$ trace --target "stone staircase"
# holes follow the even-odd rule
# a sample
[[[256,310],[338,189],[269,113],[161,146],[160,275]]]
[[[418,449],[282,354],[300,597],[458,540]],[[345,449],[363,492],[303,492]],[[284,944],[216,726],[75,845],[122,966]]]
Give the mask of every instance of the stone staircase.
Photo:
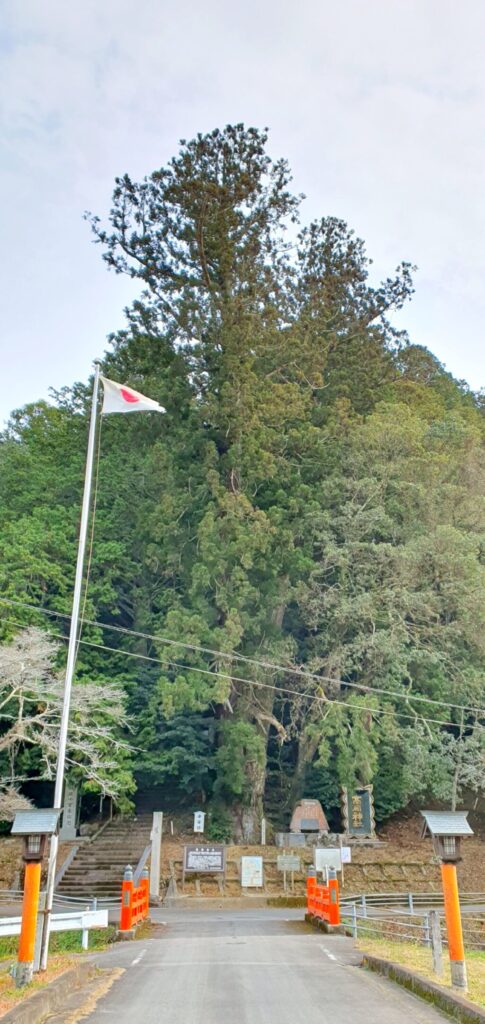
[[[105,828],[99,837],[89,842],[80,842],[78,850],[57,887],[57,892],[63,896],[88,898],[115,897],[120,896],[124,870],[129,863],[135,868],[149,841],[152,824],[152,815],[141,815],[134,819],[116,819]]]

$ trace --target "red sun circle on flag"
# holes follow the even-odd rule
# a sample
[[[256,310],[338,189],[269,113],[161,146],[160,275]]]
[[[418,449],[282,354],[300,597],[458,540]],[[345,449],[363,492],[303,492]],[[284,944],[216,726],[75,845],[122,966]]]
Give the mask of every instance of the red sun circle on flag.
[[[127,402],[132,403],[136,403],[140,401],[140,398],[131,391],[124,387],[120,387],[120,392],[123,398]]]

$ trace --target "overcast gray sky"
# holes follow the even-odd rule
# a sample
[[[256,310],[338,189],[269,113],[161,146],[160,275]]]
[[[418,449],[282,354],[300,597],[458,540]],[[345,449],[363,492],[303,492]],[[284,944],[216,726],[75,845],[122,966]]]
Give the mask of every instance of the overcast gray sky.
[[[456,376],[464,378],[476,389],[485,385],[483,326],[485,322],[484,59],[485,6],[481,0],[255,0],[237,4],[221,0],[99,0],[0,0],[1,237],[0,422],[12,408],[47,395],[49,385],[57,387],[88,376],[93,358],[105,350],[107,333],[123,324],[123,309],[135,293],[133,283],[107,272],[82,217],[84,209],[107,213],[114,177],[126,171],[136,179],[164,164],[177,149],[179,139],[232,121],[269,128],[271,155],[289,157],[296,190],[305,192],[304,218],[329,214],[345,218],[365,240],[377,274],[388,274],[402,258],[417,263],[416,296],[399,319],[414,341],[429,346]]]

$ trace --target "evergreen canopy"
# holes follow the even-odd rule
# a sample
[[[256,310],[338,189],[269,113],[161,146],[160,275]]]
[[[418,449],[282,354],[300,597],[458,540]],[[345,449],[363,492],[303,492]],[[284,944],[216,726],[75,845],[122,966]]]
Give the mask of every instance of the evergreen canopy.
[[[301,197],[293,195],[288,163],[268,157],[266,133],[237,124],[181,143],[180,154],[140,183],[117,178],[108,226],[89,217],[108,268],[140,280],[143,291],[127,312],[127,328],[112,336],[102,370],[163,403],[168,416],[113,418],[103,426],[93,552],[86,615],[83,639],[99,646],[80,646],[78,677],[123,686],[132,723],[133,771],[140,787],[161,786],[168,801],[209,799],[222,821],[229,807],[240,835],[253,836],[263,805],[276,822],[287,822],[292,803],[303,795],[320,797],[329,812],[338,804],[338,785],[373,782],[380,817],[427,792],[456,803],[462,786],[483,783],[483,717],[485,634],[485,497],[484,422],[480,400],[446,373],[435,358],[392,326],[392,315],[413,295],[412,267],[404,261],[381,285],[372,284],[365,247],[343,221],[329,216],[301,228]],[[69,614],[90,390],[79,384],[13,414],[0,443],[0,596]],[[6,639],[20,622],[41,622],[39,614],[1,604]],[[46,628],[66,633],[65,620],[45,619]]]

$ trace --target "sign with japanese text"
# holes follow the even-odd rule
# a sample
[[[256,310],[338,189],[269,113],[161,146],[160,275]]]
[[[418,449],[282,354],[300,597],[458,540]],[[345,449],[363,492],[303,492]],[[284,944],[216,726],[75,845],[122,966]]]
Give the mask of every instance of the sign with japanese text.
[[[225,869],[225,849],[224,845],[215,844],[213,845],[200,845],[202,846],[188,845],[184,846],[184,873],[211,873],[209,874],[223,873]]]
[[[299,872],[301,869],[301,860],[298,856],[290,854],[283,854],[277,856],[277,870],[281,872],[289,872],[293,871]]]

